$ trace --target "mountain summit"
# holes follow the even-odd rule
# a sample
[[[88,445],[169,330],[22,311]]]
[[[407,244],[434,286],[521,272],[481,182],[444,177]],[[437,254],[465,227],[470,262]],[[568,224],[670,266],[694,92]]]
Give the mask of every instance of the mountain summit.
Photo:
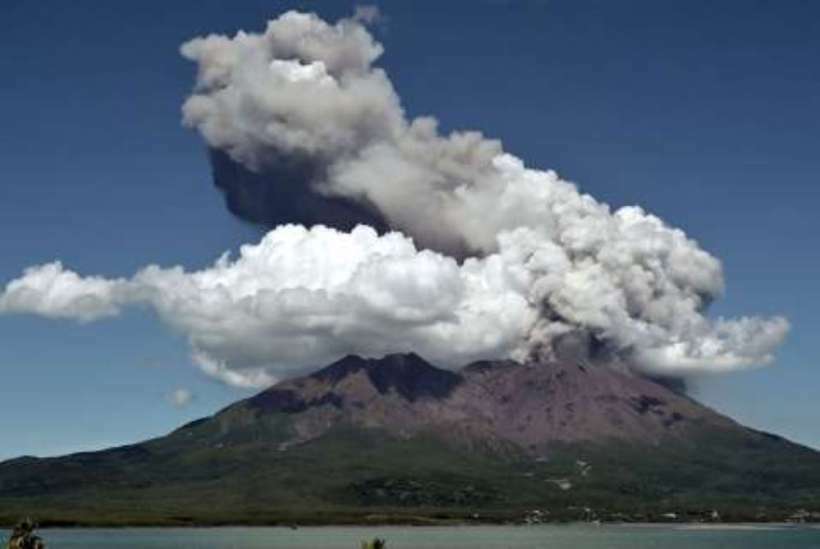
[[[530,509],[544,509],[554,518],[581,518],[579,509],[592,509],[601,518],[651,520],[667,513],[694,518],[720,512],[723,517],[741,519],[782,519],[799,508],[820,508],[820,454],[772,435],[753,431],[653,381],[600,366],[569,362],[522,364],[511,361],[481,361],[455,372],[438,368],[415,354],[396,354],[375,360],[350,355],[308,376],[288,380],[155,440],[108,450],[47,459],[21,458],[0,464],[0,507],[10,520],[17,514],[35,514],[43,520],[89,523],[188,523],[314,521],[408,520],[412,517],[484,517],[497,520],[519,518]]]
[[[261,422],[264,415],[281,413],[290,415],[293,436],[281,444],[292,445],[308,442],[341,425],[367,429],[379,428],[402,437],[426,434],[446,435],[449,442],[508,444],[524,453],[548,453],[554,443],[623,441],[652,445],[674,441],[684,443],[693,432],[706,428],[741,430],[734,422],[652,381],[601,367],[570,363],[520,364],[510,361],[485,361],[471,364],[457,373],[436,368],[415,354],[393,354],[377,360],[348,356],[309,376],[286,381],[230,408],[217,416],[228,422],[235,416],[242,425],[250,414]]]

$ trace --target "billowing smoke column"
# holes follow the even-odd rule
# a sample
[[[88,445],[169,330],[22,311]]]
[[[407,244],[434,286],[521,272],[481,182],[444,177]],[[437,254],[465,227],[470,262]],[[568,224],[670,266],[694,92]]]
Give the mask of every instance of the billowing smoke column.
[[[23,312],[88,321],[115,314],[129,304],[149,305],[167,322],[190,337],[194,358],[205,371],[235,385],[260,386],[351,352],[368,355],[414,350],[447,367],[481,357],[550,358],[570,352],[653,375],[674,376],[735,369],[770,362],[789,329],[785,318],[707,319],[705,310],[724,288],[720,263],[681,232],[635,206],[612,211],[551,171],[534,170],[477,131],[440,135],[433,117],[408,120],[387,75],[373,64],[383,51],[358,16],[330,25],[314,15],[289,12],[270,22],[264,33],[197,38],[181,46],[183,55],[199,64],[196,88],[183,106],[184,122],[198,130],[210,148],[217,179],[233,211],[254,221],[272,223],[284,219],[323,226],[282,225],[254,245],[243,246],[235,261],[225,255],[210,268],[195,272],[149,266],[129,279],[84,278],[54,263],[32,268],[8,284],[0,299],[0,312]]]

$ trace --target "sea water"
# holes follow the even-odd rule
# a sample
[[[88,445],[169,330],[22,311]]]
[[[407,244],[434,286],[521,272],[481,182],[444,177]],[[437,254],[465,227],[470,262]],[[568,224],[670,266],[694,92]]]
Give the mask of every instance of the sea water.
[[[109,529],[42,529],[40,534],[49,549],[91,549],[95,548],[138,549],[359,549],[362,540],[378,537],[387,540],[387,549],[681,549],[685,548],[744,549],[820,549],[820,528],[792,526],[740,525],[685,526],[542,525],[538,526],[404,527],[307,527],[299,529],[251,527],[223,528],[131,528]]]

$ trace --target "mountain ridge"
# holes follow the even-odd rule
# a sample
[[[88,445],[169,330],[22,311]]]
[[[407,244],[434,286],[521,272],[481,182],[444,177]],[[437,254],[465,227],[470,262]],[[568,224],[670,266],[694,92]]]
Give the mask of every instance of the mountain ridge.
[[[718,508],[723,516],[746,520],[782,520],[801,507],[820,511],[820,454],[773,435],[754,431],[654,381],[609,368],[570,361],[522,364],[511,361],[478,361],[455,371],[440,369],[411,352],[372,359],[349,355],[306,376],[286,380],[158,438],[123,447],[53,458],[20,458],[0,463],[0,521],[11,521],[28,513],[56,523],[105,524],[183,524],[398,521],[441,519],[467,520],[477,513],[487,521],[519,520],[532,509],[549,509],[553,520],[579,519],[579,508],[592,508],[603,520],[659,520],[661,511],[699,518]]]
[[[513,361],[478,361],[454,371],[440,369],[411,353],[388,355],[381,359],[365,359],[351,354],[307,376],[284,381],[244,401],[251,408],[289,413],[304,413],[326,404],[340,412],[344,421],[360,422],[365,415],[368,425],[417,430],[443,423],[490,428],[498,436],[520,444],[545,445],[556,440],[567,442],[608,438],[657,441],[666,436],[679,434],[678,424],[690,421],[707,422],[726,427],[736,425],[731,420],[651,380],[598,366],[575,363],[520,364]],[[391,397],[395,406],[404,408],[405,414],[380,415],[375,407]]]

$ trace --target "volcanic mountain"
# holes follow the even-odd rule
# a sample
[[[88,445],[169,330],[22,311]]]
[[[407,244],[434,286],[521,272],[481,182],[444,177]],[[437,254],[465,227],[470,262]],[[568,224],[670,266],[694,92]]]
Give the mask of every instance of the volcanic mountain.
[[[820,509],[820,453],[772,435],[751,430],[652,380],[601,366],[571,362],[522,364],[510,361],[480,361],[455,372],[438,368],[413,353],[372,360],[350,355],[308,376],[288,380],[155,440],[107,450],[45,459],[25,457],[0,463],[0,520],[10,521],[28,513],[50,523],[116,524],[261,523],[440,520],[517,520],[537,509],[541,518],[580,519],[656,520],[664,517],[772,520],[786,518],[799,509]]]

